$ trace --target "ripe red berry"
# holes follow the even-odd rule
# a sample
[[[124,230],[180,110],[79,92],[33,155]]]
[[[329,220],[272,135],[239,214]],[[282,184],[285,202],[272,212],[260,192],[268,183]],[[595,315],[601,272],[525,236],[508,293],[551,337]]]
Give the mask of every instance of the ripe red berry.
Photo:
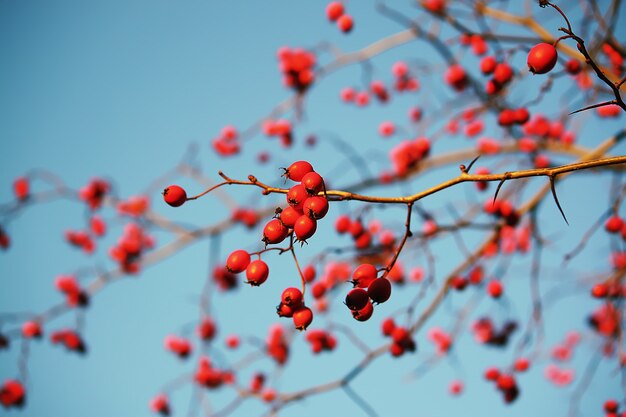
[[[393,319],[391,318],[386,318],[381,324],[381,328],[383,335],[387,336],[391,336],[393,332],[396,327],[396,325]]]
[[[603,298],[607,296],[608,294],[608,289],[607,285],[603,283],[600,283],[593,286],[591,292],[592,296],[596,298]]]
[[[247,283],[253,286],[259,286],[267,280],[269,273],[269,269],[267,265],[264,261],[260,260],[256,260],[251,262],[248,266],[246,270]]]
[[[487,286],[487,290],[490,296],[494,298],[498,298],[502,295],[503,291],[503,287],[500,281],[494,281],[496,280],[489,282]]]
[[[293,321],[296,329],[301,331],[305,330],[311,323],[313,319],[313,315],[312,310],[305,306],[301,306],[300,308],[296,310],[293,314]]]
[[[41,337],[42,333],[42,328],[40,323],[35,321],[28,321],[23,324],[22,329],[22,334],[24,338],[37,338]]]
[[[353,28],[354,25],[353,20],[351,16],[347,14],[344,14],[338,18],[337,21],[337,25],[341,31],[345,33],[349,33]]]
[[[527,58],[527,63],[530,71],[535,74],[544,74],[552,70],[557,62],[558,54],[556,49],[553,45],[546,43],[540,43],[533,47],[530,51]]]
[[[515,361],[514,366],[515,371],[520,372],[524,372],[529,369],[530,365],[530,361],[526,358],[522,357],[520,358],[519,358]]]
[[[361,288],[353,288],[346,296],[345,303],[347,307],[351,310],[360,310],[364,308],[369,301],[368,293],[365,289]]]
[[[304,201],[310,196],[306,189],[304,185],[299,184],[290,188],[286,195],[286,198],[289,205],[301,211]]]
[[[284,176],[296,182],[301,181],[304,176],[308,173],[313,171],[313,167],[309,162],[305,161],[298,161],[291,164],[288,168],[284,169]]]
[[[444,79],[446,83],[458,91],[462,91],[466,87],[468,80],[464,68],[458,64],[454,64],[449,67],[444,74]]]
[[[386,278],[381,277],[374,280],[369,284],[367,292],[372,301],[378,303],[383,303],[389,299],[391,294],[391,285],[390,281]]]
[[[173,207],[178,207],[184,204],[187,199],[187,195],[185,190],[181,187],[176,185],[170,185],[169,187],[165,188],[162,194],[164,199],[166,203]]]
[[[344,7],[342,3],[337,1],[333,1],[328,4],[326,8],[326,12],[327,18],[331,21],[335,21],[341,17],[344,13]]]
[[[605,230],[609,233],[619,233],[624,225],[624,221],[621,217],[617,215],[612,215],[614,216],[609,217],[605,223]]]
[[[506,63],[502,62],[497,64],[494,70],[493,77],[496,83],[502,86],[508,83],[512,78],[514,74],[512,68]]]
[[[362,264],[357,267],[353,273],[352,278],[352,282],[355,287],[364,288],[368,288],[371,282],[377,278],[377,269],[373,265],[369,264]]]
[[[241,250],[237,250],[232,252],[227,259],[226,265],[226,269],[230,272],[234,273],[238,273],[243,272],[247,268],[250,263],[250,256],[247,251]]]
[[[336,219],[335,226],[335,230],[340,234],[344,234],[348,232],[350,228],[351,224],[351,222],[350,218],[346,215],[341,215]]]
[[[313,219],[306,215],[301,215],[297,220],[294,226],[294,232],[298,240],[304,241],[313,236],[316,230],[317,226],[317,222]]]
[[[353,319],[354,318],[358,321],[367,321],[372,316],[373,312],[373,305],[372,303],[368,301],[364,308],[360,310],[352,310]]]
[[[606,413],[616,413],[618,409],[619,405],[617,401],[615,400],[610,399],[605,401],[604,405],[604,409]]]
[[[327,214],[329,207],[328,201],[325,197],[319,196],[313,196],[306,199],[303,204],[303,213],[314,219],[318,220],[322,218]]]
[[[494,56],[485,56],[480,62],[480,68],[482,73],[486,75],[490,74],[494,71],[497,64],[497,62]]]
[[[571,59],[565,64],[565,68],[568,73],[572,75],[576,75],[580,73],[582,69],[582,65],[579,61],[575,59]]]
[[[28,178],[24,177],[19,177],[14,181],[13,186],[14,194],[18,200],[22,201],[26,200],[29,196],[29,191],[30,187]]]
[[[324,181],[321,175],[316,172],[310,172],[305,174],[301,181],[301,183],[305,188],[309,194],[315,195],[324,189]]]
[[[289,287],[284,290],[281,296],[281,302],[285,305],[291,307],[298,307],[302,305],[303,301],[303,295],[301,291],[297,288],[293,287]]]
[[[262,241],[266,244],[277,244],[281,242],[288,236],[289,232],[288,228],[278,219],[273,219],[268,222],[264,228]]]
[[[283,224],[285,226],[289,228],[293,228],[297,219],[303,214],[303,212],[291,206],[287,206],[287,207],[281,210],[280,216],[280,220]]]

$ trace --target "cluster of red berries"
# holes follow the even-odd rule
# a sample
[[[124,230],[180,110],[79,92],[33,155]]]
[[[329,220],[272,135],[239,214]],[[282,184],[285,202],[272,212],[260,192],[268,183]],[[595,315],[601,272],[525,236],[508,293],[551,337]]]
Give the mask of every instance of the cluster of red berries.
[[[150,410],[156,413],[160,414],[164,416],[170,416],[171,410],[168,397],[164,394],[159,394],[153,398],[150,402],[149,406]]]
[[[470,46],[473,53],[477,56],[481,56],[488,52],[488,45],[484,38],[477,34],[473,34],[465,33],[460,35],[460,44],[464,46]]]
[[[5,408],[20,407],[24,405],[26,397],[26,391],[22,383],[16,380],[6,380],[0,388],[0,402]]]
[[[277,56],[279,60],[279,68],[283,75],[283,81],[284,85],[295,90],[300,93],[305,92],[313,83],[315,78],[314,67],[316,63],[316,56],[311,52],[301,48],[297,48],[281,47],[278,51]]]
[[[487,82],[485,88],[485,92],[490,95],[495,95],[502,91],[504,87],[508,85],[513,80],[514,72],[510,65],[505,62],[498,62],[494,56],[485,56],[480,63],[480,70],[485,75],[491,75],[491,78]]]
[[[300,331],[305,330],[313,322],[313,313],[311,309],[305,306],[303,294],[300,290],[294,287],[289,287],[284,290],[281,296],[281,301],[276,307],[278,316],[283,317],[292,318],[295,328]]]
[[[466,87],[469,81],[469,79],[465,70],[460,64],[454,64],[450,65],[444,73],[444,81],[457,92],[463,91]]]
[[[269,356],[275,360],[277,364],[281,365],[285,364],[289,356],[289,345],[285,335],[285,331],[281,325],[275,324],[270,327],[266,342],[266,351]]]
[[[92,180],[89,184],[79,190],[79,197],[88,204],[91,210],[95,210],[100,207],[105,197],[110,190],[110,186],[108,182],[104,180],[96,178]]]
[[[483,344],[493,346],[503,347],[507,345],[512,334],[517,328],[517,323],[510,321],[505,322],[501,328],[497,330],[491,319],[486,317],[476,320],[472,325],[472,329],[476,342]]]
[[[30,194],[30,183],[28,178],[24,176],[16,178],[13,184],[13,191],[16,197],[19,202],[24,202],[29,198]]]
[[[504,219],[505,223],[510,226],[515,226],[519,223],[520,217],[518,212],[511,203],[507,200],[487,200],[484,205],[483,208],[485,212],[494,216],[500,218]]]
[[[394,63],[391,69],[393,75],[395,79],[394,82],[394,86],[395,90],[399,92],[408,91],[417,91],[420,86],[418,81],[410,72],[409,66],[403,61],[399,61]]]
[[[533,136],[541,140],[557,140],[565,145],[572,144],[576,139],[573,131],[566,130],[562,121],[559,120],[551,121],[546,117],[540,114],[536,114],[523,126],[524,135]],[[533,142],[529,142],[530,139],[526,138],[522,138],[519,142],[520,149],[524,152],[532,152],[536,151],[537,145]]]
[[[168,335],[165,339],[164,345],[166,349],[174,353],[180,358],[187,358],[191,354],[193,349],[191,343],[187,339],[173,335]]]
[[[354,239],[355,248],[362,250],[371,246],[372,240],[372,235],[369,230],[365,227],[360,219],[352,221],[348,215],[341,215],[336,220],[335,225],[335,229],[338,234],[348,234]]]
[[[334,1],[328,4],[326,8],[326,15],[329,21],[336,22],[337,26],[342,32],[347,33],[351,31],[354,25],[353,18],[349,15],[345,13],[345,8],[342,2]]]
[[[83,307],[89,304],[89,299],[88,295],[80,286],[80,285],[74,276],[70,275],[63,275],[57,277],[55,281],[55,287],[60,291],[65,294],[67,306],[74,307],[79,306]]]
[[[141,196],[131,196],[126,200],[118,202],[116,207],[119,214],[134,217],[140,217],[144,215],[148,210],[150,205],[149,200],[147,196],[139,195]]]
[[[378,273],[376,267],[370,264],[365,263],[358,266],[354,271],[352,275],[352,283],[355,287],[347,293],[345,303],[351,312],[353,317],[359,321],[366,321],[373,315],[373,303],[379,304],[387,301],[390,297],[392,288],[391,283],[386,277],[377,277]]]
[[[117,244],[110,249],[109,254],[113,260],[115,260],[123,271],[130,274],[139,273],[141,256],[145,250],[153,248],[155,244],[154,240],[150,235],[146,234],[138,224],[134,223],[128,223],[124,228],[122,236],[118,240]]]
[[[431,146],[429,138],[424,137],[419,137],[413,140],[407,140],[403,141],[390,150],[389,156],[395,172],[398,176],[404,176],[408,174],[411,169],[415,167],[418,163],[429,155]]]
[[[498,125],[503,126],[522,125],[526,123],[530,118],[530,114],[526,108],[518,108],[516,109],[505,109],[501,110],[498,116]]]
[[[554,364],[550,364],[545,367],[544,374],[547,380],[556,386],[562,387],[571,384],[574,379],[574,370],[570,368],[561,368]]]
[[[87,254],[92,254],[95,250],[95,243],[94,241],[88,232],[80,230],[79,231],[69,230],[65,232],[65,238],[68,243],[83,250]]]
[[[198,367],[194,375],[195,382],[204,387],[211,389],[217,388],[224,384],[231,384],[234,380],[234,375],[230,372],[221,370],[213,366],[209,358],[207,357],[201,357],[199,360]]]
[[[63,330],[56,331],[51,334],[50,339],[53,344],[61,344],[69,351],[77,352],[82,354],[86,352],[86,346],[84,342],[80,336],[76,331],[69,329],[61,329]]]
[[[259,222],[259,217],[254,209],[244,208],[238,208],[233,211],[232,216],[232,220],[241,223],[250,229],[254,227]]]
[[[540,43],[532,47],[528,55],[527,60],[529,71],[535,74],[544,74],[550,72],[556,64],[558,57],[557,49],[551,44],[545,43]]]
[[[392,342],[389,346],[389,350],[392,356],[397,357],[401,356],[406,352],[414,352],[417,348],[416,344],[407,328],[397,325],[392,318],[386,318],[381,325],[381,329],[384,336],[392,338]]]
[[[468,272],[467,276],[457,275],[452,277],[450,283],[450,287],[458,291],[463,291],[469,285],[480,285],[484,277],[484,271],[481,265],[477,265]]]
[[[428,333],[428,337],[431,342],[435,344],[437,350],[437,354],[441,355],[445,355],[449,351],[452,346],[452,337],[445,331],[438,327],[432,327]]]
[[[612,303],[604,303],[594,311],[593,311],[589,318],[589,324],[595,331],[606,337],[614,337],[618,335],[621,321],[621,314],[619,309]]]
[[[263,122],[262,129],[264,134],[269,137],[276,137],[280,138],[281,144],[284,147],[288,147],[292,145],[293,141],[292,125],[290,121],[285,119],[274,120],[270,119]]]
[[[497,389],[501,392],[506,403],[511,403],[517,399],[520,393],[515,377],[510,374],[504,373],[494,367],[487,369],[485,373],[485,379],[495,383]]]
[[[219,155],[224,156],[231,156],[239,153],[240,147],[238,140],[238,133],[235,127],[230,125],[226,125],[228,126],[223,127],[218,137],[212,140],[212,147]]]
[[[316,329],[307,331],[306,339],[309,343],[314,354],[318,354],[323,351],[330,351],[334,350],[337,345],[337,339],[331,333],[321,329]]]
[[[215,323],[213,319],[209,317],[203,317],[200,322],[196,329],[196,333],[199,338],[204,341],[208,341],[212,340],[215,336],[217,332],[217,328]]]
[[[269,275],[269,268],[265,262],[260,259],[252,261],[249,253],[244,250],[236,250],[231,253],[227,259],[225,267],[228,272],[236,274],[246,271],[247,283],[253,286],[259,286],[265,282]]]

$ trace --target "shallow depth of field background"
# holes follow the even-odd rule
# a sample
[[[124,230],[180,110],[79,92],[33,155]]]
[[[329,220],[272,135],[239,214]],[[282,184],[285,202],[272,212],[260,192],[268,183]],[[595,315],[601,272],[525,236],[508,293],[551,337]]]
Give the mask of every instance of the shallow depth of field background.
[[[356,182],[360,175],[331,141],[338,136],[365,156],[373,176],[390,167],[386,153],[398,141],[418,134],[410,129],[406,112],[411,105],[421,105],[434,124],[420,132],[428,135],[445,124],[452,111],[444,107],[452,95],[439,76],[446,67],[428,45],[417,40],[373,59],[373,78],[391,81],[390,65],[401,59],[424,66],[420,93],[395,95],[386,106],[373,101],[367,109],[343,105],[338,91],[347,85],[363,89],[361,66],[354,65],[327,76],[308,93],[303,120],[295,129],[295,146],[284,150],[277,141],[258,135],[244,144],[244,154],[228,159],[217,157],[208,144],[227,123],[243,129],[267,115],[272,107],[292,94],[282,86],[275,54],[280,45],[314,47],[325,41],[350,52],[404,28],[374,12],[373,1],[349,2],[347,6],[355,21],[355,31],[347,36],[326,21],[323,1],[228,2],[144,0],[68,1],[0,3],[0,202],[11,200],[11,181],[37,167],[51,171],[76,190],[98,175],[111,180],[120,198],[150,191],[152,210],[183,224],[210,225],[230,215],[212,194],[175,210],[164,204],[158,192],[166,185],[177,182],[194,194],[203,188],[189,179],[172,176],[152,187],[153,182],[176,166],[192,143],[197,144],[197,157],[206,175],[216,181],[218,169],[237,179],[254,173],[263,182],[278,183],[280,168],[297,159],[308,159],[335,189]],[[553,294],[545,300],[546,348],[560,342],[569,330],[581,330],[584,341],[571,362],[578,376],[572,387],[556,388],[542,376],[547,357],[518,378],[522,396],[511,406],[505,406],[498,391],[481,377],[486,366],[506,366],[513,360],[511,352],[477,345],[465,331],[450,355],[417,380],[415,372],[434,350],[425,333],[434,324],[448,329],[473,290],[452,294],[424,329],[417,334],[418,352],[396,360],[384,355],[351,384],[381,416],[445,416],[450,415],[565,416],[576,384],[601,341],[587,330],[586,317],[598,303],[588,297],[589,279],[609,270],[609,240],[602,231],[593,236],[587,249],[564,269],[561,258],[609,205],[609,174],[585,173],[567,179],[556,186],[571,226],[567,228],[550,198],[541,206],[539,217],[543,233],[552,243],[543,254],[542,294]],[[82,358],[48,342],[49,331],[73,325],[74,315],[69,313],[45,327],[45,339],[31,344],[26,408],[1,414],[46,417],[149,416],[148,402],[166,382],[196,367],[196,357],[184,363],[163,349],[166,334],[190,332],[198,316],[198,296],[209,271],[209,240],[202,240],[137,276],[121,278],[95,297],[86,312],[87,355]],[[41,311],[63,299],[53,287],[54,277],[83,267],[114,268],[106,251],[119,237],[123,223],[110,208],[103,212],[110,231],[90,258],[63,241],[64,230],[83,228],[87,213],[83,204],[61,200],[30,207],[6,227],[13,241],[9,251],[0,255],[0,312]],[[226,352],[223,339],[230,334],[265,336],[271,322],[291,326],[291,320],[277,318],[274,309],[283,288],[300,283],[292,259],[271,253],[263,257],[270,266],[270,280],[259,289],[241,285],[237,291],[214,296],[212,307],[220,331],[210,351],[216,362],[227,366],[254,348],[245,344],[234,352]],[[361,354],[340,333],[337,351],[313,356],[299,333],[286,368],[272,386],[286,392],[339,378],[360,360]],[[529,287],[530,255],[516,257],[504,278],[506,297],[499,302],[484,298],[467,325],[481,313],[526,322],[530,310]],[[380,320],[407,305],[419,287],[396,288],[390,301],[376,308],[373,318],[364,324],[353,321],[341,300],[348,287],[330,300],[332,320],[350,325],[372,348],[384,342],[379,329]],[[602,361],[580,404],[584,416],[599,415],[607,397],[620,398],[620,384],[614,361]],[[340,389],[287,406],[282,415],[365,415]],[[297,252],[303,264],[328,246],[350,246],[351,240],[333,233],[334,217],[362,207],[355,203],[334,203],[312,240]],[[593,148],[624,124],[624,117],[602,122],[593,112],[572,116],[569,128],[576,130],[579,143]],[[487,199],[468,183],[422,201],[422,207],[448,219],[448,206]],[[440,169],[406,184],[368,190],[369,194],[398,195],[415,192],[457,175],[456,169]],[[234,249],[259,250],[263,222],[253,232],[236,225],[221,241],[221,260]],[[556,83],[546,101],[533,108],[552,116],[575,100],[574,82],[565,76]],[[438,284],[463,257],[451,237],[431,246],[437,261]],[[257,207],[283,204],[282,197],[262,197],[256,189],[230,187],[227,191],[240,203]],[[19,346],[0,352],[0,380],[16,377]],[[386,207],[369,213],[400,232],[405,209]],[[174,415],[184,415],[194,406],[189,386],[171,396]],[[542,80],[537,78],[510,92],[511,103],[529,102]],[[458,136],[437,141],[433,153],[471,147],[474,142]],[[389,139],[380,139],[376,129],[382,120],[392,120],[407,130]],[[208,394],[215,411],[220,409],[234,394],[226,387]],[[263,415],[265,405],[249,399],[233,416]],[[414,247],[400,257],[406,267],[425,264],[424,254]],[[554,33],[562,23],[555,12],[536,8],[547,28]],[[240,383],[246,385],[254,370],[271,370],[274,365],[267,359],[239,374]],[[466,390],[458,399],[448,396],[448,383],[457,378],[465,381]],[[497,165],[487,157],[481,163],[503,171],[516,168],[511,158]],[[490,116],[486,136],[498,138],[501,131]],[[573,2],[560,2],[575,22],[579,12]],[[306,148],[304,138],[313,132],[319,140],[316,148]],[[622,12],[616,37],[624,40],[626,17]],[[257,154],[264,150],[272,155],[268,164],[258,165]],[[475,72],[477,60],[468,53],[462,63]],[[170,234],[154,232],[159,246],[171,240]],[[416,13],[408,1],[394,1],[403,11]],[[327,319],[318,314],[311,328],[323,327]],[[480,234],[468,233],[467,245],[480,241]],[[332,56],[320,52],[317,59],[325,64]],[[512,62],[523,69],[524,52]],[[509,28],[501,24],[497,32],[507,33]],[[537,178],[534,190],[545,182]],[[35,182],[34,191],[45,186]]]

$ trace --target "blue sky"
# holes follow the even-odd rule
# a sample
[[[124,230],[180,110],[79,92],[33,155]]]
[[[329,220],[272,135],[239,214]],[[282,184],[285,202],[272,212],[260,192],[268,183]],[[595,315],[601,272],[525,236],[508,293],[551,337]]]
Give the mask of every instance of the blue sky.
[[[423,133],[431,136],[446,121],[447,110],[441,106],[451,96],[437,76],[445,66],[422,41],[384,53],[372,61],[372,77],[390,80],[390,66],[401,58],[418,65],[429,63],[435,76],[418,73],[423,88],[419,94],[394,97],[388,106],[373,104],[363,110],[341,104],[338,95],[343,86],[362,87],[363,68],[355,64],[330,75],[310,91],[294,147],[287,150],[259,134],[244,144],[245,153],[228,160],[215,155],[208,145],[226,123],[243,129],[266,116],[273,106],[291,95],[281,84],[275,53],[283,45],[313,48],[326,41],[345,51],[353,51],[403,28],[376,13],[372,1],[348,2],[348,9],[355,19],[355,31],[346,37],[324,19],[325,1],[224,2],[147,0],[72,1],[0,2],[0,202],[10,201],[12,180],[40,168],[59,176],[70,187],[77,190],[97,175],[111,180],[117,195],[124,198],[150,191],[152,210],[177,222],[199,226],[213,224],[230,215],[218,198],[211,195],[175,210],[163,204],[157,191],[169,182],[178,182],[193,193],[203,190],[196,182],[173,174],[151,186],[179,162],[191,144],[198,145],[196,159],[206,176],[217,182],[218,169],[237,179],[252,173],[268,182],[277,182],[281,167],[299,159],[307,159],[337,187],[355,182],[359,175],[331,142],[337,136],[359,151],[375,174],[390,167],[385,154],[401,137],[381,140],[376,132],[379,122],[389,119],[409,129],[405,111],[417,103],[435,118]],[[164,336],[188,330],[198,317],[198,296],[210,268],[210,241],[202,240],[135,277],[123,278],[100,292],[86,311],[85,338],[90,350],[84,359],[51,345],[46,339],[32,344],[28,363],[28,405],[21,412],[1,410],[8,415],[45,416],[149,416],[147,402],[166,382],[194,368],[196,359],[184,364],[163,349]],[[386,356],[373,363],[352,385],[381,416],[500,415],[565,415],[575,386],[557,389],[543,378],[546,357],[521,379],[522,397],[513,407],[504,407],[498,393],[481,378],[488,365],[506,366],[513,354],[476,345],[465,332],[452,355],[418,381],[407,377],[434,351],[423,330],[417,335],[418,353],[395,360]],[[609,239],[599,231],[586,250],[565,269],[561,257],[609,206],[611,177],[605,174],[581,174],[558,185],[560,199],[572,226],[566,227],[551,200],[542,205],[538,215],[549,242],[541,292],[560,295],[546,303],[546,346],[558,343],[572,328],[583,331],[583,345],[576,350],[572,364],[581,375],[600,342],[585,326],[585,317],[598,303],[587,296],[588,283],[608,270]],[[111,209],[103,214],[111,228],[95,254],[88,258],[63,242],[64,230],[84,227],[85,207],[72,201],[61,200],[27,207],[6,226],[13,244],[0,263],[0,312],[37,312],[62,300],[52,285],[55,277],[84,267],[113,268],[106,249],[117,240],[123,226]],[[210,307],[221,323],[213,354],[232,364],[252,349],[249,345],[225,354],[223,339],[233,332],[265,338],[269,324],[278,321],[273,310],[283,287],[298,283],[291,260],[269,253],[270,280],[260,288],[241,287],[237,292],[216,296]],[[340,334],[338,351],[312,358],[301,334],[296,337],[289,365],[275,383],[278,390],[289,391],[342,376],[359,358],[359,352]],[[526,320],[530,310],[529,293],[530,254],[515,260],[506,273],[507,297],[505,301],[482,300],[477,312]],[[341,303],[342,291],[331,302],[335,319],[352,327],[372,347],[385,342],[378,330],[381,319],[409,303],[417,287],[402,289],[366,323],[354,323]],[[284,410],[284,415],[359,415],[364,413],[340,390],[307,399]],[[597,415],[605,398],[621,396],[614,362],[602,361],[581,402],[582,415]],[[333,204],[317,235],[298,253],[306,263],[327,246],[351,244],[332,232],[334,217],[363,207],[359,203]],[[580,144],[592,148],[622,126],[624,118],[602,122],[591,112],[571,118]],[[220,259],[236,248],[258,250],[261,231],[237,227],[221,239]],[[427,174],[407,184],[369,190],[373,193],[408,194],[440,182],[458,173],[454,167]],[[470,186],[447,191],[424,202],[423,207],[446,216],[447,204],[477,201]],[[433,245],[439,283],[463,256],[450,238]],[[573,82],[562,78],[544,103],[534,109],[554,117],[570,96],[564,93]],[[470,294],[454,295],[433,318],[431,324],[449,327]],[[260,206],[283,203],[278,197],[264,198],[255,190],[227,190],[241,204]],[[17,376],[18,342],[0,354],[0,380]],[[538,76],[511,91],[511,101],[528,102],[542,81]],[[171,396],[175,415],[186,415],[192,390],[183,388]],[[438,140],[434,153],[468,148],[472,143],[461,137]],[[377,208],[375,214],[388,225],[401,227],[402,210]],[[263,404],[250,399],[233,416],[263,415]],[[465,380],[467,390],[459,399],[448,396],[447,384],[456,377]],[[220,409],[233,395],[225,388],[208,396],[215,409]],[[403,260],[408,265],[425,263],[425,255],[414,247]],[[46,331],[73,325],[76,317],[71,313],[50,324]],[[310,132],[319,136],[319,146],[312,150],[302,144]],[[255,159],[260,151],[271,151],[271,162],[260,166]],[[154,232],[160,245],[171,241],[172,235]],[[241,373],[240,382],[245,385],[255,367]],[[524,54],[515,55],[514,65],[524,68]],[[490,122],[488,134],[495,137],[502,132]],[[560,22],[551,17],[546,25],[555,31]],[[268,360],[259,362],[259,369],[272,370]],[[33,183],[34,191],[47,189],[42,182]],[[416,12],[407,2],[402,2],[403,11]],[[471,235],[467,244],[477,244],[477,235]],[[321,54],[319,60],[329,62],[329,54]],[[484,163],[505,170],[493,160]],[[467,66],[477,61],[465,55]],[[615,36],[624,40],[623,28]],[[613,154],[623,154],[623,144]],[[316,326],[327,322],[319,316]]]

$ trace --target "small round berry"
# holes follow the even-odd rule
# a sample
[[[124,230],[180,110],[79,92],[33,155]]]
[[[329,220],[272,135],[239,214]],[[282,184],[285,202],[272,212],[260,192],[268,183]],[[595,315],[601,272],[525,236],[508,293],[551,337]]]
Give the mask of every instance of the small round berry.
[[[341,17],[344,13],[344,7],[342,3],[337,1],[333,1],[328,4],[326,8],[326,12],[327,18],[331,21],[335,21]]]
[[[373,265],[369,264],[362,264],[357,267],[353,273],[352,278],[352,282],[355,287],[363,288],[367,288],[373,280],[377,279],[377,270]]]
[[[300,308],[296,310],[293,314],[293,321],[296,329],[301,331],[305,330],[310,325],[313,320],[313,315],[312,310],[305,306],[301,306]]]
[[[582,65],[579,61],[575,59],[570,59],[572,60],[567,61],[565,65],[565,70],[571,75],[576,75],[580,73],[582,69]]]
[[[530,71],[535,74],[544,74],[552,70],[557,62],[558,56],[557,50],[553,45],[546,43],[540,43],[533,47],[528,54],[527,63]]]
[[[294,226],[294,232],[298,240],[303,241],[308,239],[313,236],[316,231],[317,226],[317,222],[313,219],[306,215],[303,215],[299,217]]]
[[[494,70],[493,77],[494,81],[501,86],[507,84],[513,77],[514,73],[512,68],[506,63],[502,62],[497,64]]]
[[[248,266],[246,270],[247,283],[253,286],[259,286],[267,280],[269,273],[269,269],[267,265],[264,261],[260,260],[256,260],[251,262]]]
[[[366,321],[370,319],[373,313],[373,305],[372,303],[368,301],[368,302],[364,308],[360,310],[352,310],[353,319],[354,318],[358,321]]]
[[[286,198],[289,205],[301,211],[304,202],[309,196],[308,192],[304,185],[299,184],[290,188],[286,195]]]
[[[343,14],[342,16],[337,19],[337,25],[341,31],[345,33],[349,33],[353,28],[354,24],[353,19],[350,15],[346,14]]]
[[[288,228],[278,219],[273,219],[268,222],[264,228],[262,241],[266,244],[277,244],[281,242],[288,236],[289,232]]]
[[[297,219],[303,214],[303,212],[291,206],[288,206],[280,212],[280,220],[283,224],[285,226],[289,228],[293,228]]]
[[[498,298],[502,295],[503,291],[503,287],[500,281],[494,281],[496,280],[489,282],[487,286],[487,290],[490,296],[494,298]]]
[[[303,301],[303,295],[301,291],[297,288],[293,287],[289,287],[284,290],[281,296],[281,300],[284,305],[291,307],[298,307],[302,305]]]
[[[346,296],[345,303],[347,307],[351,310],[360,310],[364,308],[369,301],[368,293],[365,289],[361,288],[353,288]]]
[[[325,197],[319,196],[313,196],[306,199],[303,204],[303,213],[314,219],[318,220],[322,218],[327,214],[329,207],[328,201]]]
[[[530,365],[530,361],[526,358],[522,357],[517,359],[514,363],[514,367],[515,371],[520,372],[524,372],[529,369]]]
[[[609,233],[619,233],[624,225],[624,221],[621,217],[617,215],[612,215],[614,216],[609,217],[605,223],[605,230]]]
[[[178,207],[184,204],[187,199],[187,195],[185,190],[181,187],[176,185],[170,185],[169,187],[165,188],[163,192],[162,192],[164,200],[166,203],[173,207]]]
[[[324,181],[321,175],[316,172],[310,172],[305,174],[301,181],[301,183],[305,188],[309,194],[314,195],[318,193],[324,189]]]
[[[374,280],[369,284],[368,289],[368,294],[372,301],[378,303],[383,303],[389,299],[391,294],[391,284],[389,280],[385,278],[381,277]]]
[[[313,167],[309,162],[305,161],[298,161],[291,164],[288,168],[284,169],[284,176],[296,182],[301,181],[304,176],[308,173],[313,171]]]
[[[232,252],[227,259],[226,265],[226,269],[230,272],[234,273],[238,273],[243,272],[247,268],[250,263],[250,256],[248,252],[244,250],[237,250]]]
[[[341,215],[336,219],[335,224],[335,230],[340,234],[344,234],[348,232],[350,228],[351,224],[351,222],[350,218],[346,215]]]
[[[381,324],[381,328],[383,335],[387,336],[391,336],[393,332],[396,327],[396,325],[393,319],[391,318],[386,318]]]

